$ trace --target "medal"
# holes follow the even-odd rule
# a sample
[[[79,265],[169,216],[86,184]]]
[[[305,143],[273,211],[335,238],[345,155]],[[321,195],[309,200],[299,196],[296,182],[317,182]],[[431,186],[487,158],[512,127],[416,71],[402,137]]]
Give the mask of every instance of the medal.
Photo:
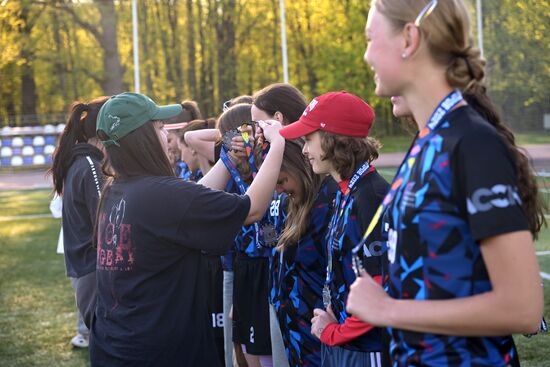
[[[241,136],[241,134],[235,129],[227,131],[224,135],[223,134],[222,141],[223,146],[226,150],[227,151],[231,151],[232,149],[232,141],[234,137]]]
[[[328,309],[328,307],[331,303],[331,294],[330,289],[328,284],[325,284],[323,288],[322,293],[323,304],[325,309]]]
[[[262,225],[261,229],[264,245],[264,247],[274,247],[278,239],[277,231],[276,231],[274,226],[271,224],[267,223],[267,224]]]

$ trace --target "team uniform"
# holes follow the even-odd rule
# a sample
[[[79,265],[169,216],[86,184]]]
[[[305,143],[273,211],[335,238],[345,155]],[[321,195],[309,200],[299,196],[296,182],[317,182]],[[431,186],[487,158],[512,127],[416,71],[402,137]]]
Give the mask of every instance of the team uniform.
[[[250,198],[213,190],[173,177],[144,176],[126,179],[117,179],[108,190],[99,212],[98,231],[97,266],[98,295],[96,313],[92,328],[90,355],[93,366],[148,366],[152,365],[205,366],[220,366],[219,359],[212,349],[214,342],[211,325],[211,318],[207,311],[207,292],[209,285],[203,274],[205,263],[201,251],[219,255],[225,253],[249,212]]]
[[[285,194],[275,194],[263,219],[255,224],[243,227],[236,240],[236,248],[234,266],[233,311],[233,342],[245,345],[246,353],[256,355],[271,355],[270,321],[269,317],[270,275],[270,259],[278,237],[283,228],[286,217],[284,209],[287,198]]]
[[[494,128],[469,106],[462,106],[448,113],[428,135],[422,131],[410,150],[406,164],[410,169],[400,168],[402,183],[395,191],[386,212],[389,229],[389,277],[387,286],[389,294],[395,299],[438,300],[468,297],[490,291],[491,284],[480,250],[480,240],[509,232],[528,230],[528,223],[522,207],[517,186],[517,174],[511,153]],[[517,353],[511,336],[487,337],[467,337],[432,334],[388,328],[391,338],[390,353],[393,366],[423,365],[428,366],[506,366],[517,362]]]
[[[311,334],[311,322],[314,308],[322,308],[322,291],[325,279],[326,263],[325,251],[326,237],[331,211],[331,205],[338,187],[332,178],[328,177],[323,183],[314,202],[310,215],[310,219],[306,231],[298,243],[290,245],[280,252],[275,253],[272,264],[273,285],[271,289],[271,301],[275,307],[290,367],[305,366],[321,366],[321,342]]]
[[[330,304],[338,322],[329,324],[321,333],[322,349],[322,366],[356,365],[373,367],[382,365],[382,338],[381,329],[365,324],[347,313],[345,307],[351,284],[355,281],[356,277],[352,267],[352,249],[357,245],[388,190],[389,186],[373,167],[369,167],[365,163],[354,175],[351,179],[339,183],[340,189],[334,207],[329,233],[334,232],[329,238],[325,247],[328,265],[326,281],[330,295],[324,294],[325,298],[330,296]],[[365,270],[380,283],[386,260],[385,255],[386,247],[380,223],[374,234],[364,246],[360,254]],[[349,195],[349,200],[345,200],[349,182],[356,179],[355,175],[366,169],[366,171],[359,176]]]

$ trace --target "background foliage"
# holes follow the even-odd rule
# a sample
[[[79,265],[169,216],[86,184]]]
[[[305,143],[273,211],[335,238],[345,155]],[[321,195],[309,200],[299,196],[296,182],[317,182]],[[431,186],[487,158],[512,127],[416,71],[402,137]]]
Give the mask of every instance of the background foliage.
[[[133,72],[131,0],[0,0],[0,126],[58,122],[72,99],[87,99],[134,89]],[[279,0],[138,0],[141,92],[149,95],[159,103],[174,103],[186,99],[196,99],[207,116],[218,115],[222,102],[239,94],[249,94],[270,83],[282,80],[279,7]],[[376,133],[389,135],[402,131],[392,117],[389,102],[375,97],[371,72],[362,60],[365,47],[363,31],[370,2],[366,0],[286,0],[286,15],[290,82],[300,88],[310,98],[330,90],[348,90],[368,100],[377,110]],[[488,61],[488,79],[491,93],[512,127],[517,130],[542,130],[543,113],[550,113],[550,0],[483,0],[485,57]],[[472,9],[474,0],[467,0]]]

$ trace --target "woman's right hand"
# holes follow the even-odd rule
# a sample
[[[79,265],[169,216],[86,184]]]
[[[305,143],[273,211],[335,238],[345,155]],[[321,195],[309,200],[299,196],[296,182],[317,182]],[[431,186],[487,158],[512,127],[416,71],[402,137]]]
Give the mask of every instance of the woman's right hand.
[[[284,138],[279,134],[279,131],[282,127],[281,123],[276,120],[266,120],[264,121],[259,121],[258,123],[263,132],[263,136],[264,136],[266,140],[272,143],[277,140],[280,140],[284,142]]]

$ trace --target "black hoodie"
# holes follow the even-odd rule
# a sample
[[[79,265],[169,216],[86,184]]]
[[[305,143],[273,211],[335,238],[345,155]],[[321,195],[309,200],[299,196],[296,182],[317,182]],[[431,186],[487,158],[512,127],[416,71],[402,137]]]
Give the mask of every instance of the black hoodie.
[[[92,243],[94,226],[96,218],[96,212],[104,179],[101,169],[101,162],[104,154],[95,146],[85,143],[79,143],[73,147],[70,166],[63,187],[63,204],[62,215],[65,261],[67,276],[79,278],[96,270],[96,250]]]

